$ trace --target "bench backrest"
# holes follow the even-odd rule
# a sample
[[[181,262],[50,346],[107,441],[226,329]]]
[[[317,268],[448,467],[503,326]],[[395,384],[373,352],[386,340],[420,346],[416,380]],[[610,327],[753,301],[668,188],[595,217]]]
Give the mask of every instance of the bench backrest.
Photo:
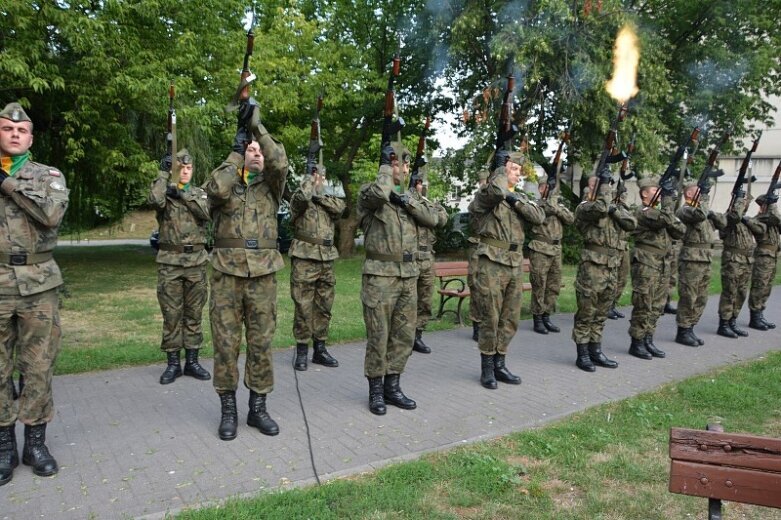
[[[435,276],[440,278],[447,277],[455,277],[466,276],[468,272],[468,261],[451,261],[449,262],[436,262],[434,265]],[[530,263],[528,259],[524,257],[522,265],[522,271],[528,273],[530,270]]]
[[[670,454],[671,462],[669,491],[675,493],[781,508],[781,440],[750,435],[676,428],[670,430]]]

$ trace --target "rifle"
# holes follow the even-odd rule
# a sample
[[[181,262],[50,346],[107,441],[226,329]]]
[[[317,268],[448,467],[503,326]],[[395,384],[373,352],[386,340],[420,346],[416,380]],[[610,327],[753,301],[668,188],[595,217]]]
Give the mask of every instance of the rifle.
[[[751,149],[749,150],[742,163],[732,190],[732,197],[727,211],[731,211],[734,207],[735,202],[745,196],[745,192],[743,190],[743,184],[749,182],[753,179],[747,179],[747,174],[752,154],[756,151],[763,131],[760,131],[758,136],[754,141]]]
[[[602,183],[602,181],[599,175],[605,168],[609,168],[608,164],[613,164],[625,159],[627,155],[623,152],[613,153],[614,145],[616,141],[618,124],[624,120],[628,111],[626,103],[620,105],[618,113],[612,124],[607,134],[601,155],[595,171],[595,174],[598,180],[594,190],[589,196],[590,201],[595,201]]]
[[[622,195],[626,192],[625,181],[637,176],[633,170],[629,170],[629,160],[636,150],[636,134],[633,134],[630,142],[627,147],[626,156],[621,165],[616,191],[616,195],[614,199],[614,204],[619,204]]]
[[[167,125],[167,134],[166,138],[167,146],[167,154],[171,157],[172,163],[170,174],[171,174],[170,180],[174,185],[178,184],[178,169],[175,154],[177,153],[176,134],[176,116],[174,104],[175,90],[173,82],[169,85],[169,103]]]
[[[666,170],[660,179],[659,184],[660,188],[671,180],[676,179],[682,174],[679,165],[690,143],[696,143],[699,137],[700,129],[699,127],[695,127],[690,135],[685,142],[678,147]],[[654,207],[659,202],[662,192],[661,188],[655,193],[650,202],[649,206]]]
[[[552,192],[554,191],[558,185],[562,162],[561,157],[564,144],[569,142],[570,136],[572,129],[572,121],[567,130],[561,135],[561,139],[552,165],[553,166],[552,173],[547,179],[546,184],[547,182],[548,189],[543,197],[543,200],[547,200]]]
[[[769,205],[769,199],[774,198],[774,192],[780,188],[781,186],[778,181],[781,176],[781,160],[773,175],[767,191],[765,197],[765,201],[761,204],[759,213],[762,214],[766,213]]]
[[[255,20],[255,15],[253,11],[251,23],[246,36],[247,40],[242,70],[240,77],[240,82],[238,87],[232,98],[228,108],[232,110],[238,107],[241,103],[250,99],[249,86],[256,78],[256,75],[250,71],[249,66],[250,58],[253,54],[254,40],[255,35],[253,31]]]
[[[400,73],[400,57],[398,53],[393,57],[391,73],[388,80],[388,85],[385,96],[384,116],[382,128],[381,143],[381,150],[387,146],[390,146],[393,134],[401,131],[405,124],[403,118],[397,117],[394,122],[395,102],[395,94],[394,85],[395,79]]]
[[[730,137],[732,132],[732,127],[724,133],[719,141],[711,152],[705,167],[698,180],[697,185],[697,189],[691,203],[689,205],[694,207],[698,207],[702,191],[709,192],[709,187],[708,179],[722,176],[724,172],[720,170],[714,170],[715,166],[720,150]]]
[[[322,151],[323,143],[321,139],[321,134],[319,114],[323,106],[323,96],[322,94],[318,96],[313,117],[311,124],[310,135],[310,141],[307,156],[306,171],[308,175],[313,175],[316,168],[316,156],[319,151],[320,157],[320,163],[322,163]]]
[[[427,116],[424,128],[419,138],[416,154],[409,182],[409,188],[413,189],[418,180],[422,180],[421,173],[421,169],[427,165],[428,161],[425,155],[426,136],[430,126],[430,117]]]
[[[512,73],[507,76],[507,82],[503,97],[503,102],[501,108],[495,145],[496,152],[503,150],[508,152],[512,152],[512,142],[513,138],[517,132],[517,127],[512,123],[513,100],[513,94],[515,83],[515,79]],[[495,164],[494,169],[497,167],[502,165]]]

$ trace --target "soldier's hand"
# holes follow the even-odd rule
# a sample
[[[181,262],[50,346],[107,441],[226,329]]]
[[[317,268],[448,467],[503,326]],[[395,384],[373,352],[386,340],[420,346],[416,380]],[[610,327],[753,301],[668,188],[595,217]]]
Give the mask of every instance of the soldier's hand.
[[[609,215],[613,215],[617,211],[618,207],[616,205],[612,204],[610,204],[608,210]]]
[[[392,161],[395,157],[395,152],[393,148],[390,144],[385,144],[381,149],[380,165],[385,165],[390,166],[392,163]]]
[[[598,174],[599,181],[603,184],[608,184],[612,182],[612,175],[608,166],[606,165]]]
[[[172,168],[172,155],[166,152],[161,159],[160,164],[160,171],[171,172]]]
[[[237,130],[231,150],[243,156],[249,143],[251,142],[251,138],[248,130],[246,127],[240,126]]]
[[[711,189],[711,185],[709,182],[705,182],[705,186],[700,186],[700,194],[703,195],[708,195]]]
[[[674,178],[667,178],[660,184],[660,188],[663,196],[674,196],[676,192],[676,187]]]
[[[505,201],[513,207],[515,206],[515,204],[521,201],[521,198],[517,193],[513,192],[509,192],[505,197]]]
[[[717,215],[714,211],[710,210],[709,210],[707,214],[707,218],[710,219],[714,219]]]
[[[749,217],[745,216],[744,215],[741,219],[741,221],[744,225],[748,225],[749,223]]]
[[[741,199],[745,197],[746,193],[743,189],[740,189],[735,192],[735,195],[737,199]]]
[[[389,199],[391,203],[400,207],[405,208],[409,203],[409,196],[406,194],[400,195],[394,191],[391,191]]]
[[[181,193],[179,189],[175,186],[173,185],[169,185],[166,190],[166,196],[175,199],[180,199],[181,197]]]

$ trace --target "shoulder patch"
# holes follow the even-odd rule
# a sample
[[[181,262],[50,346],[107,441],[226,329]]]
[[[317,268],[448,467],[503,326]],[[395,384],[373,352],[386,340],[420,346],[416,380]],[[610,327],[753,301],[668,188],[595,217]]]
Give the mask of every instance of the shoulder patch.
[[[55,181],[50,184],[50,186],[51,188],[58,191],[63,191],[65,190],[65,186],[59,182],[57,181]]]
[[[49,174],[52,176],[58,177],[61,176],[61,172],[57,170],[53,169],[49,169]]]

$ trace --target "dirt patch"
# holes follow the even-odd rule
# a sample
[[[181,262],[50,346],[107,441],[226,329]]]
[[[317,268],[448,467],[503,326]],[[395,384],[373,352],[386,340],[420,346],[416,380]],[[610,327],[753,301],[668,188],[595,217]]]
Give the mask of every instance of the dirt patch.
[[[559,479],[551,479],[543,483],[542,488],[547,492],[554,503],[556,510],[573,510],[579,507],[583,496],[583,492],[572,485]]]

